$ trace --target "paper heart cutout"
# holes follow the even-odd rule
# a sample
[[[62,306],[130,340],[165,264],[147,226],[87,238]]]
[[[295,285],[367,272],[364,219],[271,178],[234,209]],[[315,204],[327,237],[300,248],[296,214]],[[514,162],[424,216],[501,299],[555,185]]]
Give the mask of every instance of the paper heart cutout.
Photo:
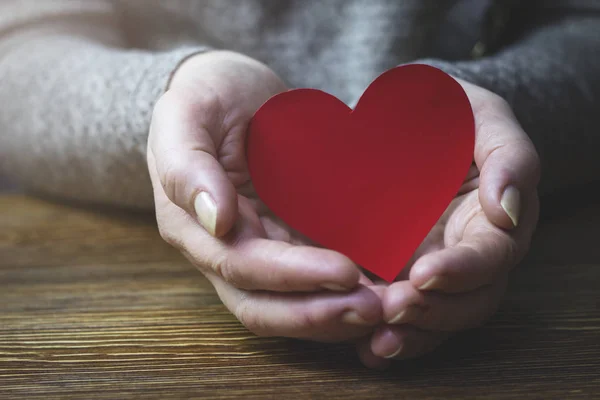
[[[389,282],[396,278],[458,192],[472,163],[475,137],[474,117],[468,97],[458,82],[444,72],[429,66],[416,64],[394,68],[384,73],[371,84],[361,98],[354,111],[338,99],[322,91],[311,89],[296,89],[274,96],[257,111],[249,127],[247,150],[248,163],[252,181],[258,195],[271,210],[290,226],[324,247],[341,252],[363,267]]]

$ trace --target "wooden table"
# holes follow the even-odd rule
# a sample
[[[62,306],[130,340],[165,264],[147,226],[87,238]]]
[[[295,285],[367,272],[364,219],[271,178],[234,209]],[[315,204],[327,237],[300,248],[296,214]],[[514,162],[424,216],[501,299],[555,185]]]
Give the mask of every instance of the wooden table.
[[[536,399],[600,399],[600,206],[564,206],[564,214],[542,223],[529,257],[514,274],[510,291],[499,313],[485,327],[456,337],[431,356],[416,361],[399,363],[385,373],[363,369],[350,346],[314,344],[282,339],[264,339],[253,337],[225,310],[207,281],[173,249],[162,243],[150,216],[122,214],[61,205],[16,194],[0,194],[0,399],[102,398],[109,399],[135,398],[314,399],[438,399],[461,398]]]

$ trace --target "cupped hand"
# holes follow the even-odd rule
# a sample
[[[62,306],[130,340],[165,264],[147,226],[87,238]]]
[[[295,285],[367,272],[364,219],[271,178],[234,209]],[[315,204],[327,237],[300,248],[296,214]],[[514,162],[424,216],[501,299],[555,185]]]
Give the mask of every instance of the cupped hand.
[[[540,163],[535,148],[517,121],[508,104],[498,96],[484,89],[465,82],[460,82],[468,95],[474,111],[476,126],[476,142],[473,166],[458,195],[424,241],[399,279],[391,285],[380,285],[385,288],[382,297],[384,323],[373,334],[358,344],[359,355],[365,364],[372,367],[383,367],[392,359],[403,359],[415,357],[431,351],[453,333],[478,326],[484,322],[496,311],[506,289],[508,274],[527,252],[538,218],[539,208],[537,187],[540,176]]]
[[[381,301],[374,289],[365,288],[370,283],[351,260],[341,254],[314,246],[275,217],[256,196],[249,175],[245,155],[245,147],[247,127],[256,110],[273,95],[286,90],[284,83],[265,65],[240,54],[228,52],[211,52],[193,56],[184,62],[174,74],[168,90],[157,103],[153,115],[148,145],[148,164],[153,186],[157,220],[162,237],[182,252],[213,284],[226,307],[251,331],[262,336],[281,336],[322,341],[339,341],[365,336],[381,321]]]

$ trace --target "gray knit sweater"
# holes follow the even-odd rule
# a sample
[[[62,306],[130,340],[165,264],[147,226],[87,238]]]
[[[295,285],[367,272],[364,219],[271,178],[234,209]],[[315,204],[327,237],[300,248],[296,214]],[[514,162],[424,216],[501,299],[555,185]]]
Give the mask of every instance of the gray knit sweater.
[[[313,87],[323,89],[352,105],[366,87],[381,72],[396,65],[415,61],[431,63],[454,75],[494,91],[508,100],[541,154],[544,174],[544,191],[597,178],[600,166],[597,156],[600,121],[600,0],[527,1],[527,10],[517,8],[508,24],[499,24],[503,13],[488,13],[490,0],[81,0],[2,0],[0,7],[0,175],[5,174],[31,190],[61,197],[98,203],[147,208],[152,206],[151,190],[145,162],[146,140],[153,106],[165,88],[170,75],[182,59],[195,52],[213,48],[231,49],[250,55],[268,64],[293,87]],[[497,27],[490,52],[479,59],[472,59],[472,48],[490,27]]]

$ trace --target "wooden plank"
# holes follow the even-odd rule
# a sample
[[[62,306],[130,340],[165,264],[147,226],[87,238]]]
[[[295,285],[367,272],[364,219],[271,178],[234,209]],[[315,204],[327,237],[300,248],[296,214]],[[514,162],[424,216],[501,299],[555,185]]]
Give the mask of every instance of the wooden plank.
[[[600,398],[600,250],[600,207],[577,208],[540,226],[531,254],[512,276],[510,291],[497,315],[484,327],[455,337],[434,354],[416,361],[398,363],[385,373],[363,369],[350,345],[325,345],[275,338],[257,338],[247,332],[223,307],[209,283],[175,251],[161,241],[151,217],[98,211],[59,205],[15,194],[0,196],[0,398],[52,399],[57,398],[115,399],[132,398],[191,398],[298,399],[302,398],[405,399],[491,398],[506,399],[580,399]]]

